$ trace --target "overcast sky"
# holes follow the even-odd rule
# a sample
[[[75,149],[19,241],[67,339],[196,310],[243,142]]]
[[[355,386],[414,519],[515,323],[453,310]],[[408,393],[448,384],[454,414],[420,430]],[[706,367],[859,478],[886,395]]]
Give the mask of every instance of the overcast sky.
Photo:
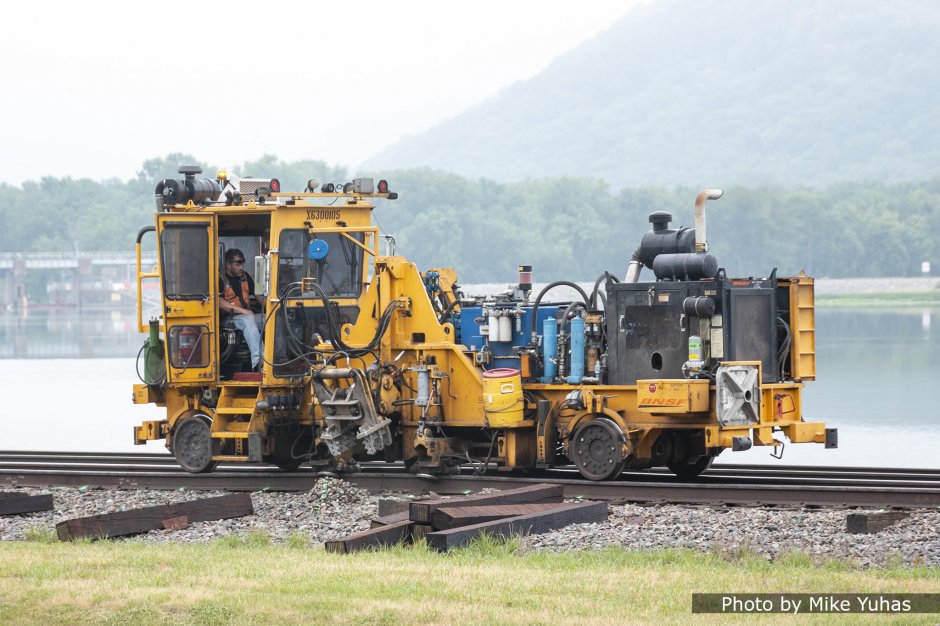
[[[593,0],[583,4],[568,0],[477,0],[458,4],[444,1],[246,2],[33,2],[14,2],[4,8],[4,32],[0,40],[0,81],[3,90],[0,123],[0,180],[16,184],[46,175],[99,178],[133,176],[145,159],[184,151],[211,163],[232,166],[269,152],[287,160],[310,158],[353,167],[404,135],[421,131],[497,93],[500,89],[541,72],[551,60],[605,30],[634,6],[638,0]]]

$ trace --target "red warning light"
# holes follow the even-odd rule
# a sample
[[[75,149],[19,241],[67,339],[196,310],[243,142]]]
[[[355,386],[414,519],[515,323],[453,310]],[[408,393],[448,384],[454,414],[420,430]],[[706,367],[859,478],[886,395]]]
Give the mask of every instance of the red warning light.
[[[378,184],[377,188],[379,193],[388,193],[389,189],[389,186],[387,181],[383,179],[378,182]]]
[[[274,178],[272,178],[270,184],[270,188],[272,192],[276,193],[280,192],[280,183],[278,179]]]
[[[650,384],[648,387],[649,393],[655,393],[657,389],[657,386],[654,384]]]

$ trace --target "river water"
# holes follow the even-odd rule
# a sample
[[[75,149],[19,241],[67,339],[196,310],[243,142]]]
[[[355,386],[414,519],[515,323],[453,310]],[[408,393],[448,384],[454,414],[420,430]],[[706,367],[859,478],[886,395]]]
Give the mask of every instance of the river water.
[[[817,381],[806,384],[803,412],[807,420],[819,420],[839,429],[839,450],[828,450],[813,444],[785,446],[782,462],[770,457],[770,447],[739,453],[726,452],[718,459],[723,462],[905,467],[937,467],[940,444],[940,405],[936,400],[934,378],[940,369],[940,310],[911,308],[898,310],[824,309],[817,310]],[[133,446],[132,427],[147,419],[160,419],[164,412],[153,406],[133,406],[130,387],[137,381],[134,361],[145,335],[138,335],[134,311],[31,310],[28,314],[0,313],[0,449],[163,452],[161,443]]]

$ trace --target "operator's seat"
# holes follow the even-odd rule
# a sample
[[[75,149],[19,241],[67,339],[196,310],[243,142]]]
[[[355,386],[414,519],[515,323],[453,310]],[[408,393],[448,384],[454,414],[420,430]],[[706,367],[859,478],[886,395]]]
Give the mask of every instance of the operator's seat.
[[[223,379],[232,379],[237,372],[251,372],[251,353],[242,331],[236,328],[233,316],[222,314],[220,318],[219,347],[220,374]]]

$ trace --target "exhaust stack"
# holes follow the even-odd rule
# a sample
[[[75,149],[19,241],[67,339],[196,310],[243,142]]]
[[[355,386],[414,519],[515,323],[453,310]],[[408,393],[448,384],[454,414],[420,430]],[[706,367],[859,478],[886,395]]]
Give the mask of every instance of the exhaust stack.
[[[708,252],[708,247],[706,233],[706,226],[704,206],[707,200],[718,200],[723,194],[723,190],[717,189],[704,189],[697,195],[695,206],[695,252]]]

